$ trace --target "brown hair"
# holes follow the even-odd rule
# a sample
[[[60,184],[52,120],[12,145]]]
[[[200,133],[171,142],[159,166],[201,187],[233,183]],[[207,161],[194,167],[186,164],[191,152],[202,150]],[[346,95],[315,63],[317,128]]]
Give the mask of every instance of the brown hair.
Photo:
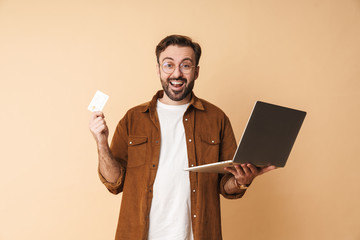
[[[195,42],[193,42],[191,38],[186,36],[180,35],[171,35],[166,37],[162,40],[159,43],[156,47],[156,54],[158,64],[159,62],[159,57],[161,53],[161,52],[165,51],[166,48],[171,45],[176,45],[184,47],[186,46],[191,47],[194,51],[195,55],[196,67],[198,64],[200,59],[201,53],[201,48],[199,44]]]

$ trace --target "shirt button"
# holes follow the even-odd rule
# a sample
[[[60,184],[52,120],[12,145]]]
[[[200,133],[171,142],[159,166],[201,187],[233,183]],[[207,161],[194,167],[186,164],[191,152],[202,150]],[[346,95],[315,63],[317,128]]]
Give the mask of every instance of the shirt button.
[[[194,218],[196,218],[196,215],[193,215]]]
[[[191,164],[191,167],[195,166],[193,165],[195,164]]]
[[[194,194],[196,191],[194,188],[193,190]]]
[[[132,141],[130,141],[129,143],[131,146],[132,142]]]
[[[213,140],[210,142],[215,143],[215,141]]]
[[[185,121],[188,121],[188,118],[185,118]]]
[[[189,142],[192,142],[191,138],[190,140],[189,138]]]
[[[155,165],[154,163],[153,167],[157,166]]]

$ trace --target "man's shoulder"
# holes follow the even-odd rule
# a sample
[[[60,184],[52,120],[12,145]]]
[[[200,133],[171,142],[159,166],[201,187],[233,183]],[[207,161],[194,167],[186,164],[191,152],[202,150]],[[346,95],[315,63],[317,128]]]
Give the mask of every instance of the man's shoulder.
[[[150,101],[146,102],[145,102],[141,104],[136,105],[127,110],[127,115],[132,114],[143,113],[147,111],[149,107],[150,103]]]
[[[198,98],[201,102],[204,108],[206,114],[207,113],[213,113],[217,115],[225,115],[225,113],[221,108],[216,105],[212,103],[207,100],[200,98]]]
[[[149,111],[147,110],[150,103],[151,102],[146,102],[132,107],[126,111],[125,115],[121,118],[119,123],[121,124],[122,123],[126,125],[127,124],[131,122],[136,122],[141,121],[145,118],[147,118],[148,114],[144,114]]]
[[[161,97],[162,92],[160,91],[158,91],[152,98],[151,100],[135,106],[130,108],[127,112],[127,114],[142,113],[148,112],[150,109],[154,109],[155,106],[156,108],[156,103],[158,98]]]

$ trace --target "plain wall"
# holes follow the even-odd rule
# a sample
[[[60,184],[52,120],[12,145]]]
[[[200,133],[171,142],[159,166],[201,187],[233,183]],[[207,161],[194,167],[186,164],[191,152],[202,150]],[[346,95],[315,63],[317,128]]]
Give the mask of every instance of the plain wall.
[[[195,85],[195,93],[221,107],[230,118],[236,135],[239,140],[255,100],[261,100],[304,110],[308,113],[286,167],[258,177],[241,200],[222,200],[223,235],[225,240],[240,239],[277,239],[360,239],[360,174],[359,125],[360,119],[360,0],[352,0],[256,1],[252,0],[196,1],[168,1],[32,0],[0,0],[0,109],[1,115],[0,240],[37,239],[113,239],[122,195],[110,195],[97,177],[97,153],[95,143],[88,129],[89,113],[87,107],[94,93],[98,89],[111,96],[104,110],[111,137],[117,123],[128,108],[149,100],[161,86],[156,71],[155,45],[164,37],[173,33],[189,35],[202,46],[203,54],[200,64],[200,75]]]

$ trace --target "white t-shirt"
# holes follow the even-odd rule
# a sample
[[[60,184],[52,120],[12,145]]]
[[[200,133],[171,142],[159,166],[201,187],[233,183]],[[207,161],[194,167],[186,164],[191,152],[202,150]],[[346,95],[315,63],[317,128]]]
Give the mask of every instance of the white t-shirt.
[[[160,123],[161,133],[161,143],[159,164],[153,188],[153,196],[150,213],[149,240],[193,240],[191,220],[190,183],[189,172],[182,170],[188,166],[188,160],[185,133],[183,122],[183,116],[189,104],[183,105],[168,105],[161,103],[158,99],[157,106],[157,111]]]

